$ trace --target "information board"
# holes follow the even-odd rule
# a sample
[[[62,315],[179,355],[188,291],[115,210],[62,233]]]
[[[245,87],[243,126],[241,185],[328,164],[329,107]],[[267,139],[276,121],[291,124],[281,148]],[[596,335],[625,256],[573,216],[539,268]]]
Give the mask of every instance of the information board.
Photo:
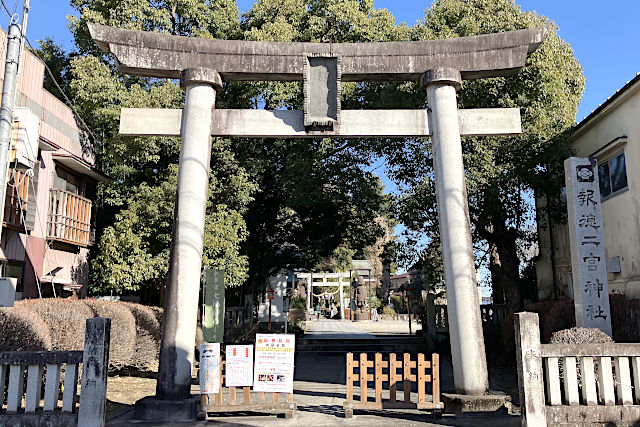
[[[220,343],[204,343],[200,345],[200,394],[214,394],[219,393],[220,387]]]
[[[225,372],[225,382],[227,387],[234,387],[253,386],[253,345],[226,345]]]
[[[256,334],[256,349],[254,373],[254,391],[265,392],[274,392],[293,393],[294,360],[295,344],[295,335],[289,334]]]

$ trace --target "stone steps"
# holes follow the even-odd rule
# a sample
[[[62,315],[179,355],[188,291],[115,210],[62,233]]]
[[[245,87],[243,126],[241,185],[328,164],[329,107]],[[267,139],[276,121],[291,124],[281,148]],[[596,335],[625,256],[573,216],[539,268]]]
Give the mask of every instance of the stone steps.
[[[370,338],[313,338],[307,337],[297,340],[296,347],[296,352],[310,352],[328,354],[344,354],[349,352],[360,353],[401,353],[408,352],[410,353],[427,352],[427,347],[422,337],[383,336],[374,336]]]

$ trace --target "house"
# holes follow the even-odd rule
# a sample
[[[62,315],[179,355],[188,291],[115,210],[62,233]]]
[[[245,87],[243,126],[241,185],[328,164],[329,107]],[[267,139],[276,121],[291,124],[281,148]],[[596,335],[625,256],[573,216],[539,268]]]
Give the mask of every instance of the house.
[[[621,293],[633,298],[640,298],[640,73],[577,125],[570,144],[578,157],[596,157],[598,164],[608,278],[610,293]],[[555,208],[566,213],[566,202],[550,200],[544,196],[537,196],[536,201],[538,214],[539,252],[536,265],[539,299],[572,297],[570,247],[568,226],[556,217],[550,217],[549,213]]]
[[[83,133],[79,131],[73,112],[62,102],[43,88],[45,65],[34,55],[25,49],[18,79],[14,117],[14,129],[9,160],[9,184],[7,188],[0,246],[0,276],[17,278],[16,299],[43,296],[65,296],[74,293],[86,293],[88,281],[88,254],[93,243],[94,205],[97,182],[106,178],[94,168],[95,162]],[[4,76],[7,36],[4,31],[0,31],[0,77]]]

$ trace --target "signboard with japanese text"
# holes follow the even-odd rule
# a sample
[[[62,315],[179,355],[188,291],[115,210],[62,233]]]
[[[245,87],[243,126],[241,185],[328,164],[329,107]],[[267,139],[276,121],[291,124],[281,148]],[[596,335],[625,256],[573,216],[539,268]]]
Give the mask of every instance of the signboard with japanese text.
[[[289,334],[256,334],[256,345],[254,375],[254,391],[265,392],[272,392],[293,393],[294,360],[295,346],[295,335]]]
[[[209,342],[223,342],[224,332],[225,294],[224,278],[225,274],[223,270],[215,269],[205,269],[205,281],[203,311],[203,320],[202,325],[204,341]]]
[[[227,345],[225,356],[225,385],[228,387],[241,387],[253,385],[253,358],[254,356],[253,345]]]
[[[220,343],[204,343],[200,345],[200,370],[199,374],[200,378],[200,394],[214,394],[219,393],[220,387]]]
[[[572,269],[573,291],[576,319],[577,327],[597,328],[609,335],[612,336],[606,261],[597,160],[593,158],[583,158],[571,157],[564,162],[567,193],[568,221],[570,234]]]

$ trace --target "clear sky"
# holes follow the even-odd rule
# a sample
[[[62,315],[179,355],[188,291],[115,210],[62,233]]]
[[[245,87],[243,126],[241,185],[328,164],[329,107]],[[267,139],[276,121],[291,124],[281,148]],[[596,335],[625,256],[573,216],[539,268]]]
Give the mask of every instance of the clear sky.
[[[577,120],[581,120],[640,71],[640,35],[638,29],[640,14],[640,0],[611,0],[607,2],[592,0],[515,0],[525,10],[534,10],[556,22],[561,37],[570,43],[583,67],[586,78],[586,88],[584,97],[578,111]],[[28,36],[32,43],[47,36],[51,37],[68,48],[72,48],[72,40],[68,29],[66,15],[74,13],[66,0],[31,0],[32,9],[28,23]],[[389,9],[399,22],[405,22],[410,25],[423,18],[425,10],[432,0],[374,0],[376,7]],[[22,0],[3,0],[10,9],[21,10]],[[254,0],[238,0],[239,9],[243,11],[249,9]],[[8,17],[0,15],[0,23],[3,29],[7,27]]]

